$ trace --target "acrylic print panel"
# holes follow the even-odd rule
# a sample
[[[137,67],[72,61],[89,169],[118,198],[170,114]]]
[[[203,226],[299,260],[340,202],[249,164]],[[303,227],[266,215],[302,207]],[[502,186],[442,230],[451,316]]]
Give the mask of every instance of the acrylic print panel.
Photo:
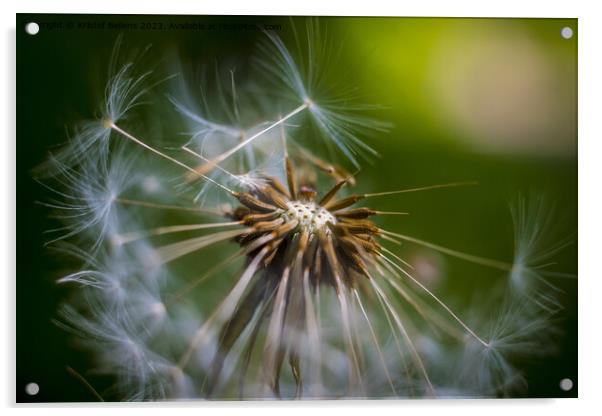
[[[282,399],[575,397],[577,393],[576,100],[577,21],[573,19],[508,19],[222,16],[17,15],[18,208],[17,259],[17,400],[22,402]]]

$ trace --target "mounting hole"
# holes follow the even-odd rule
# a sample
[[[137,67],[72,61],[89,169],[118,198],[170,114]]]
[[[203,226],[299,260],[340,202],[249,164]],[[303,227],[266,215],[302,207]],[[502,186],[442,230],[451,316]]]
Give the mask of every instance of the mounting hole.
[[[30,35],[35,35],[39,32],[40,28],[38,24],[34,22],[31,22],[26,24],[25,29],[26,33],[27,33]]]
[[[34,396],[38,394],[40,389],[38,384],[33,382],[32,383],[28,383],[25,387],[25,392],[29,395]]]
[[[569,392],[568,391],[572,390],[573,386],[573,381],[569,378],[565,378],[560,381],[559,386],[561,390],[565,391]]]
[[[568,27],[563,27],[561,30],[561,35],[564,39],[568,39],[572,38],[573,34],[573,32],[572,28]]]

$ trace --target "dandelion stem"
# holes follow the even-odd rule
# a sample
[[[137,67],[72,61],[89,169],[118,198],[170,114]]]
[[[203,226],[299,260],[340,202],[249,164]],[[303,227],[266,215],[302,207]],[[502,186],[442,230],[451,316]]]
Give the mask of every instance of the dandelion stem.
[[[363,197],[367,198],[370,197],[382,196],[398,194],[414,192],[436,189],[456,187],[477,185],[479,182],[471,181],[467,181],[463,182],[457,182],[445,184],[441,184],[421,187],[415,188],[405,189],[393,191],[388,191],[384,192],[363,194]]]
[[[205,247],[237,236],[245,233],[249,231],[249,227],[244,229],[224,231],[217,233],[203,236],[181,241],[158,248],[156,251],[159,256],[160,264],[164,264],[201,249]]]
[[[230,70],[231,82],[232,104],[236,119],[240,120],[239,110],[238,105],[238,99],[236,89],[235,79],[234,74],[234,70]]]
[[[219,305],[212,314],[195,333],[187,349],[178,362],[178,367],[183,370],[188,363],[194,352],[198,347],[200,343],[205,340],[212,326],[220,323],[227,319],[234,311],[237,304],[259,266],[260,261],[264,258],[268,251],[268,247],[263,247],[246,268],[241,277],[226,297]]]
[[[436,326],[443,330],[450,335],[459,340],[464,340],[465,333],[456,327],[447,322],[443,316],[442,316],[429,305],[425,304],[420,298],[415,296],[413,297],[405,290],[400,286],[401,280],[397,282],[393,279],[388,279],[384,272],[381,272],[381,276],[406,300],[427,323],[430,327],[434,329],[432,325]],[[381,263],[391,275],[399,277],[398,272],[388,263],[381,259]]]
[[[203,174],[196,171],[196,170],[172,157],[167,155],[143,142],[129,133],[122,129],[114,123],[110,121],[110,128],[112,129],[126,138],[141,146],[150,151],[180,166],[189,171],[193,172],[200,177],[210,182],[231,194],[234,194],[234,192],[223,185],[210,178]]]
[[[234,147],[216,157],[207,163],[207,164],[200,167],[195,170],[199,175],[202,175],[209,172],[219,164],[244,147],[262,135],[281,124],[287,120],[309,107],[309,103],[304,103],[292,111],[283,117],[282,117],[265,128],[246,139]]]
[[[387,366],[387,364],[382,351],[379,344],[378,339],[372,325],[367,313],[366,312],[358,292],[357,289],[353,289],[353,292],[357,301],[364,318],[367,324],[380,360],[387,379],[394,395],[397,395],[397,392],[395,388],[389,373]]]
[[[458,251],[422,240],[412,237],[380,229],[380,232],[386,235],[396,237],[409,242],[429,248],[454,257],[459,258],[466,261],[504,271],[512,271],[512,264],[492,259],[485,258],[478,256]]]
[[[282,122],[282,124],[280,124],[281,141],[282,143],[284,155],[285,158],[288,158],[289,154],[288,156],[287,138],[286,133],[285,126]]]
[[[128,199],[124,198],[118,198],[114,201],[127,205],[132,205],[145,207],[152,208],[163,209],[178,210],[196,212],[222,216],[225,213],[215,210],[213,210],[196,207],[188,207],[175,205],[163,204],[159,204],[151,202],[145,201]]]
[[[68,365],[66,368],[67,372],[68,372],[82,383],[99,401],[103,402],[105,401],[102,397],[86,379],[78,372]]]
[[[376,283],[375,279],[371,278],[370,281],[377,294],[384,302],[395,322],[400,332],[403,336],[407,343],[411,353],[423,376],[431,392],[435,396],[435,391],[422,360],[401,320],[395,311],[386,295]]]
[[[410,372],[405,358],[403,350],[400,343],[399,337],[390,316],[391,314],[387,307],[380,296],[379,297],[376,291],[377,296],[376,297],[383,312],[389,328],[392,335],[394,339],[397,352],[400,358],[400,362],[402,366],[407,379],[411,378]],[[411,386],[409,386],[412,392],[413,390]],[[384,276],[382,271],[379,273]]]
[[[264,371],[264,375],[267,380],[269,387],[276,393],[278,393],[278,374],[280,370],[279,359],[279,349],[282,343],[282,333],[284,325],[284,319],[285,309],[287,305],[287,301],[286,297],[290,272],[290,267],[286,267],[283,271],[279,283],[271,318],[268,327],[264,352],[267,358],[266,362],[263,367]]]
[[[481,338],[450,309],[444,302],[425,286],[397,264],[384,255],[380,256],[394,267],[405,275],[423,290],[430,296],[450,314],[462,327],[485,347],[488,348],[490,344],[486,342]]]
[[[375,211],[375,215],[411,215],[407,212],[387,211],[386,211]]]
[[[409,263],[393,253],[393,252],[389,250],[385,247],[381,247],[381,249],[391,255],[407,267],[413,270],[414,270],[414,267]]]
[[[185,151],[202,160],[210,163],[211,161],[205,157],[191,149],[185,145],[181,148]],[[239,182],[242,182],[239,177],[235,174],[229,171],[218,165],[215,165],[215,167],[226,174],[234,179]]]
[[[379,236],[385,240],[392,242],[397,245],[401,245],[401,243],[400,241],[393,238],[385,234],[381,234],[383,235]]]
[[[349,378],[350,386],[357,384],[363,390],[360,367],[358,357],[354,346],[350,321],[350,317],[347,299],[345,295],[343,283],[339,273],[340,265],[336,255],[331,235],[321,234],[319,237],[326,255],[327,260],[331,268],[335,283],[336,292],[339,303],[342,321],[342,331],[346,341],[346,349],[354,369],[349,371]]]
[[[166,308],[172,305],[200,284],[216,274],[216,273],[232,263],[235,259],[241,255],[243,251],[239,250],[231,256],[222,261],[210,269],[199,277],[187,284],[184,288],[180,290],[171,297],[165,302]]]
[[[311,379],[314,383],[319,385],[321,383],[320,370],[321,349],[320,346],[320,331],[318,325],[318,321],[311,295],[309,277],[309,268],[305,268],[303,272],[303,289],[305,305],[305,317],[308,333],[310,355],[315,358],[310,368],[311,374]]]
[[[126,244],[144,237],[156,236],[173,233],[203,229],[234,226],[242,224],[242,221],[234,221],[232,222],[212,223],[177,225],[160,227],[153,229],[131,232],[118,235],[119,242],[122,244]]]

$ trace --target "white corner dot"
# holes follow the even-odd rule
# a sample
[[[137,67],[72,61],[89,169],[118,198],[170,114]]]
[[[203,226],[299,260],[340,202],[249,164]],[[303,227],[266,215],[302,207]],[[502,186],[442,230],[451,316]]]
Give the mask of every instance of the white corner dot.
[[[563,27],[561,30],[561,35],[564,39],[568,39],[572,38],[573,34],[573,32],[572,28],[568,27]]]
[[[34,396],[38,394],[40,389],[38,384],[31,382],[33,383],[28,383],[25,387],[25,392],[29,395]]]
[[[27,33],[30,35],[35,35],[39,32],[40,28],[38,24],[34,22],[31,22],[26,24],[25,29],[26,33]]]
[[[572,390],[573,386],[573,381],[569,378],[565,378],[560,381],[559,385],[562,391],[568,391]]]

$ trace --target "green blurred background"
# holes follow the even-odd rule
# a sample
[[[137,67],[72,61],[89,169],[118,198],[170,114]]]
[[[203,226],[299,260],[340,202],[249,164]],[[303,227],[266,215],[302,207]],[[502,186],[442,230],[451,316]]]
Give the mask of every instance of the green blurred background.
[[[461,180],[478,180],[478,187],[412,194],[378,200],[378,209],[410,211],[411,217],[385,219],[381,224],[413,236],[472,253],[504,260],[512,258],[512,223],[508,207],[519,192],[542,191],[556,204],[558,236],[577,235],[577,19],[351,18],[319,18],[318,23],[328,30],[328,40],[342,50],[334,69],[360,89],[363,101],[384,105],[377,117],[395,124],[390,132],[376,136],[370,143],[384,156],[373,165],[364,167],[359,180],[363,190],[384,190]],[[270,25],[290,46],[292,24],[303,30],[303,19],[282,17],[29,15],[17,15],[17,401],[94,401],[88,390],[65,369],[69,366],[84,374],[92,366],[92,356],[74,347],[70,337],[51,323],[60,302],[70,291],[53,283],[71,266],[44,247],[44,231],[56,226],[47,209],[35,203],[49,199],[48,193],[32,179],[31,169],[44,161],[50,148],[65,141],[65,127],[95,116],[103,92],[109,57],[118,35],[122,33],[125,47],[142,48],[152,43],[149,58],[163,65],[176,56],[199,66],[217,59],[224,63],[236,56],[237,74],[243,74],[262,34],[254,30],[242,30],[240,25]],[[575,397],[577,393],[577,302],[576,279],[555,282],[563,289],[561,300],[565,307],[558,320],[564,331],[559,354],[544,361],[523,363],[529,384],[528,397]],[[438,293],[459,303],[487,303],[486,290],[503,279],[497,273],[421,250],[405,253],[424,260],[427,266],[444,267],[449,278],[436,282]],[[576,274],[577,250],[576,243],[556,257],[555,271]],[[156,21],[164,24],[192,22],[217,25],[218,30],[152,30]],[[102,21],[137,25],[129,30],[92,28]],[[36,36],[25,34],[24,25],[32,20],[43,26]],[[26,396],[23,386],[33,381],[41,385],[38,396]],[[576,385],[569,393],[559,389],[559,380],[570,377]],[[95,376],[94,383],[100,391],[111,384],[110,377]],[[570,27],[574,35],[568,40],[560,35],[563,27]],[[83,22],[91,23],[88,28],[77,28]]]

